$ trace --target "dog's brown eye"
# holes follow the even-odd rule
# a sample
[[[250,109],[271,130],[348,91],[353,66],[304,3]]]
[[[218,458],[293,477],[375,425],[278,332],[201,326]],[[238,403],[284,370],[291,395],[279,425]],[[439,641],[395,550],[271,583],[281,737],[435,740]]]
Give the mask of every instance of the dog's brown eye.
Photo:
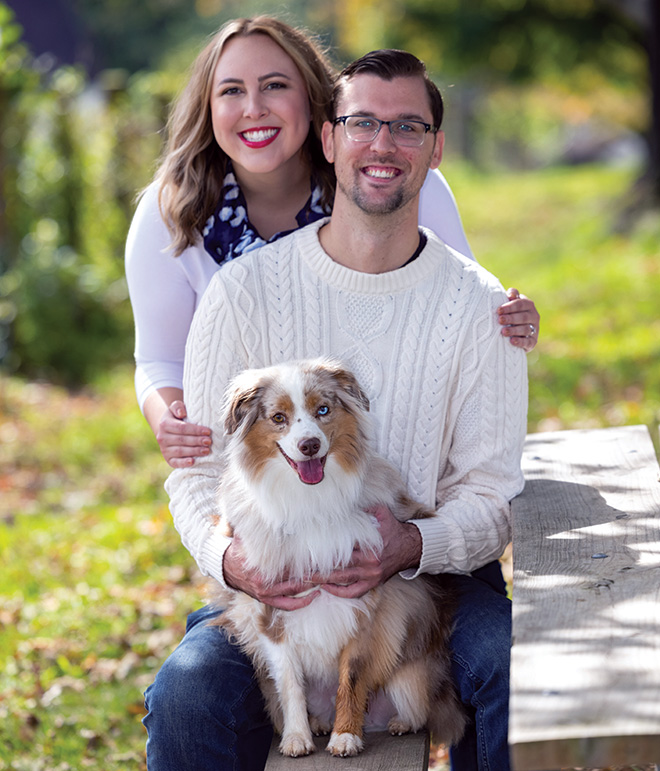
[[[278,424],[282,424],[286,422],[286,416],[282,413],[277,413],[273,415],[271,419],[274,423]]]
[[[317,416],[321,417],[329,415],[330,409],[327,405],[321,405],[317,410]]]

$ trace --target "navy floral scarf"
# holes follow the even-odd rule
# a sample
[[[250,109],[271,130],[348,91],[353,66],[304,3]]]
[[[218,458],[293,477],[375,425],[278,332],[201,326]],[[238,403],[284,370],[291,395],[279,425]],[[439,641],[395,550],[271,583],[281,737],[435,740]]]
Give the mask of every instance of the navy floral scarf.
[[[267,241],[260,237],[248,218],[246,201],[229,162],[223,184],[220,202],[215,212],[208,220],[203,231],[204,245],[206,250],[216,262],[220,265],[264,244],[275,241],[291,233],[294,229],[276,233]],[[321,189],[311,181],[313,186],[310,197],[305,205],[296,216],[298,229],[329,215],[320,205]]]

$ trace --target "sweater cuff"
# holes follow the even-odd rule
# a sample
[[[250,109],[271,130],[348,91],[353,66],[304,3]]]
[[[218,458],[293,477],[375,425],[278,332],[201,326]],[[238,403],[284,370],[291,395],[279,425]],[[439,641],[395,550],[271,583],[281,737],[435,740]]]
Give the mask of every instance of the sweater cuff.
[[[224,576],[223,567],[223,561],[225,552],[233,539],[223,534],[218,528],[213,528],[212,532],[206,540],[201,551],[198,562],[200,568],[205,575],[209,575],[219,582],[224,589],[228,589]]]
[[[449,563],[448,557],[449,545],[449,532],[438,517],[431,517],[423,520],[409,520],[409,524],[415,525],[420,532],[422,540],[422,552],[418,568],[411,568],[400,573],[404,579],[413,579],[424,573],[430,573],[435,574],[446,571]]]

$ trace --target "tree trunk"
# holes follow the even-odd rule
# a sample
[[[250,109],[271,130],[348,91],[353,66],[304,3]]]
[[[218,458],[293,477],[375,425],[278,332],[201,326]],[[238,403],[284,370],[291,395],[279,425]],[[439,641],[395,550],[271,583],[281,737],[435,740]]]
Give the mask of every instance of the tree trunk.
[[[652,192],[657,204],[660,204],[660,4],[653,0],[650,3],[650,20],[648,38],[648,46],[651,98],[651,120],[649,142],[650,151],[649,176]]]

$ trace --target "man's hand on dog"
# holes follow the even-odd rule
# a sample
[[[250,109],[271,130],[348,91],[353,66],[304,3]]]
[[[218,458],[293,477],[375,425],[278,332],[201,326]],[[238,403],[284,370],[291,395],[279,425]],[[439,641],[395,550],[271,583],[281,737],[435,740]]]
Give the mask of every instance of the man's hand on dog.
[[[239,590],[267,605],[284,610],[295,610],[309,605],[319,594],[314,582],[295,580],[289,580],[285,575],[280,582],[272,583],[266,583],[259,571],[246,566],[239,538],[235,536],[224,554],[223,569],[225,581],[231,588]]]
[[[383,542],[383,549],[380,556],[354,549],[351,565],[335,571],[322,582],[323,589],[339,597],[354,598],[362,596],[370,590],[383,583],[395,574],[409,568],[418,566],[421,558],[422,546],[421,534],[415,525],[398,521],[386,507],[378,506],[370,511],[377,519]]]
[[[415,525],[399,522],[385,506],[379,506],[370,511],[377,520],[383,541],[383,549],[380,556],[355,548],[350,565],[335,571],[328,576],[314,576],[308,581],[293,580],[284,576],[280,582],[266,583],[259,571],[246,566],[239,539],[235,536],[225,552],[223,566],[225,581],[231,588],[242,591],[263,603],[284,610],[295,610],[307,606],[318,596],[320,588],[336,596],[350,598],[359,598],[397,573],[418,565],[421,557],[422,546],[421,535]]]

